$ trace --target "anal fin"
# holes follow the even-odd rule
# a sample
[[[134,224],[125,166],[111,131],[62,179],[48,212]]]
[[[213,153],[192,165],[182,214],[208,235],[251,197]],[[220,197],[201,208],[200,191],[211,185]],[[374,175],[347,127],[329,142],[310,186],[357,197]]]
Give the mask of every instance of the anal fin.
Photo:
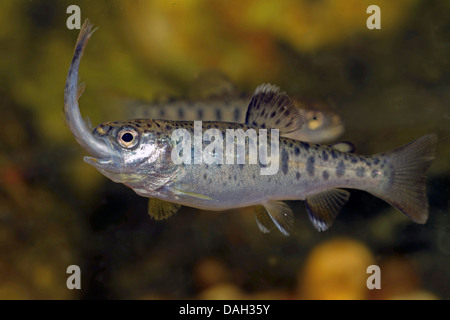
[[[288,237],[292,229],[294,220],[293,213],[289,206],[285,203],[280,201],[271,201],[265,203],[261,206],[255,206],[255,216],[258,227],[262,232],[267,233],[273,230],[273,224],[278,228],[280,232]]]
[[[174,203],[169,202],[155,198],[149,198],[148,205],[148,213],[150,216],[156,220],[163,220],[168,218],[177,212],[181,206],[181,205]]]
[[[321,231],[325,231],[331,226],[340,210],[349,198],[350,194],[348,191],[341,189],[333,189],[327,191],[312,195],[306,197],[306,207],[311,221],[317,230]]]

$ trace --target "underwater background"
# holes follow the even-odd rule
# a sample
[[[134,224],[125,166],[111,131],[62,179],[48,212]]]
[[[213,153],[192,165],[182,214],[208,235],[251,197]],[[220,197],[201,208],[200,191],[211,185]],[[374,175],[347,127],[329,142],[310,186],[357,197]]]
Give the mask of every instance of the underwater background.
[[[420,299],[450,299],[450,217],[449,213],[450,177],[450,2],[445,0],[400,0],[396,1],[326,0],[271,1],[267,0],[189,1],[113,1],[1,0],[0,7],[0,299]],[[167,221],[153,221],[147,213],[147,200],[120,184],[113,183],[83,161],[84,151],[76,142],[64,121],[63,106],[64,86],[78,31],[66,27],[68,5],[79,5],[83,22],[86,17],[98,28],[87,47],[80,69],[80,78],[87,86],[80,102],[81,113],[95,125],[105,121],[126,119],[128,100],[202,99],[208,94],[197,81],[205,73],[225,75],[240,91],[252,92],[260,83],[272,82],[288,93],[314,100],[327,101],[336,107],[345,122],[345,132],[339,140],[351,141],[361,155],[390,150],[433,131],[439,135],[438,152],[428,174],[429,219],[425,225],[418,225],[381,200],[361,191],[352,190],[350,199],[327,232],[317,232],[309,221],[303,202],[289,202],[295,213],[294,231],[288,238],[277,232],[265,235],[259,231],[250,208],[222,212],[209,212],[185,207]],[[366,8],[373,3],[381,7],[381,30],[368,30]],[[377,264],[381,271],[381,290],[370,290],[366,288],[367,266]],[[78,265],[81,270],[81,290],[69,290],[66,285],[69,265]]]

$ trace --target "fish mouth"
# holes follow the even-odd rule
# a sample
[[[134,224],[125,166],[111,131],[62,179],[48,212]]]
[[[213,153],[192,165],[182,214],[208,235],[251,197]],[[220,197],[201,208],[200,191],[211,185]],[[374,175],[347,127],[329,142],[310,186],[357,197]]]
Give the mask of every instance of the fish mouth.
[[[115,161],[113,156],[106,158],[97,158],[89,156],[85,156],[84,159],[85,162],[91,165],[95,168],[101,173],[112,180],[116,182],[124,182],[124,175],[120,167],[116,161]]]
[[[112,156],[109,158],[103,158],[101,159],[89,156],[85,156],[84,159],[85,162],[91,165],[104,175],[109,178],[113,181],[119,183],[132,183],[141,182],[146,177],[137,173],[129,172],[121,166],[119,161]]]
[[[93,136],[97,143],[104,146],[103,152],[99,153],[93,153],[93,156],[86,156],[83,158],[85,162],[93,166],[101,171],[117,171],[117,163],[116,159],[118,155],[111,142],[105,137],[97,137]],[[116,170],[113,169],[116,168]]]
[[[86,156],[83,158],[85,162],[95,167],[105,167],[110,166],[113,164],[113,160],[111,159],[99,159],[94,157],[88,156]]]

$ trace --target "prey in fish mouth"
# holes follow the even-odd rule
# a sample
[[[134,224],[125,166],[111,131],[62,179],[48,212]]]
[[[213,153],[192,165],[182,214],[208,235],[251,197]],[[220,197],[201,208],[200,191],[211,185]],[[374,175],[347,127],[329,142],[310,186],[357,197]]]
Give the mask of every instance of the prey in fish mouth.
[[[175,162],[172,157],[180,142],[173,138],[173,133],[180,130],[195,139],[196,127],[193,121],[176,121],[153,119],[142,119],[102,123],[91,132],[81,117],[78,102],[82,90],[78,84],[78,70],[84,49],[92,34],[92,26],[87,20],[81,29],[68,75],[65,90],[65,113],[66,121],[76,140],[91,155],[83,159],[113,181],[124,184],[140,195],[149,198],[149,214],[156,219],[165,219],[172,215],[183,205],[201,209],[218,211],[253,206],[257,225],[262,232],[269,232],[276,229],[288,236],[293,228],[293,211],[283,200],[304,200],[309,217],[315,228],[321,231],[328,229],[350,196],[348,189],[357,189],[365,191],[384,200],[405,214],[417,223],[425,223],[428,217],[428,202],[426,194],[426,173],[435,155],[437,136],[433,134],[426,135],[395,150],[368,156],[354,154],[351,144],[342,144],[323,146],[294,139],[292,133],[299,131],[310,116],[296,106],[290,97],[274,85],[264,84],[257,87],[249,102],[244,123],[204,121],[201,130],[202,134],[213,133],[215,139],[197,140],[204,150],[210,149],[220,160],[213,162]],[[243,133],[233,139],[250,144],[250,132],[262,133],[271,130],[279,132],[277,167],[279,170],[270,175],[259,174],[266,164],[250,162],[250,152],[244,153],[240,160],[234,148],[226,148],[223,155],[210,146],[221,136],[231,131]],[[228,156],[237,158],[235,162],[223,162]],[[195,149],[187,150],[195,160],[197,151]],[[259,147],[258,152],[265,151]]]

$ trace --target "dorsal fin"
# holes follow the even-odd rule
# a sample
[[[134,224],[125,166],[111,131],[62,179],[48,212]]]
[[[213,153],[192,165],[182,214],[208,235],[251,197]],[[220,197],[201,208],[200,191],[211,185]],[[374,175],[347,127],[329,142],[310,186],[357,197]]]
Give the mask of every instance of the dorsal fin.
[[[161,220],[169,218],[171,216],[177,212],[181,206],[181,205],[174,203],[169,202],[155,198],[149,198],[148,205],[148,214],[153,218],[156,220]]]
[[[278,129],[280,134],[280,135],[289,133],[300,129],[304,122],[303,111],[295,107],[291,99],[284,92],[280,93],[278,87],[270,84],[264,84],[257,87],[251,99],[246,116],[246,124],[256,127],[266,129]]]
[[[325,231],[331,226],[335,219],[338,213],[342,207],[347,201],[350,195],[348,191],[341,189],[332,189],[327,191],[312,195],[306,197],[306,207],[311,221],[314,225],[319,231]]]

